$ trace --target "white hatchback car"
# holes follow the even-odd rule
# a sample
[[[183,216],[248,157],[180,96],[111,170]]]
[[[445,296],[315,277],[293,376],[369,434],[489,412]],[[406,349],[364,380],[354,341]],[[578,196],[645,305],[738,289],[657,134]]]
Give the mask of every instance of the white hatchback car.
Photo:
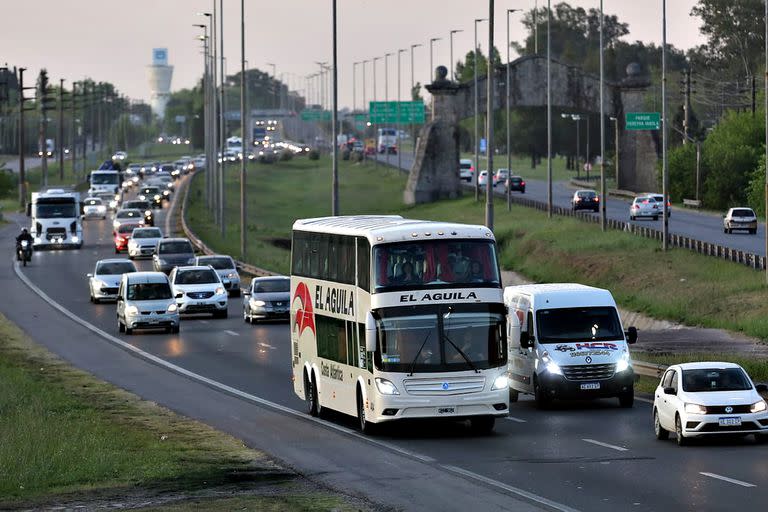
[[[90,301],[93,303],[98,303],[103,300],[116,300],[119,286],[123,274],[137,272],[135,265],[129,260],[116,258],[99,260],[96,264],[93,273],[87,273],[90,295]]]
[[[768,406],[759,393],[768,389],[764,384],[755,386],[745,371],[738,364],[719,362],[696,362],[670,366],[663,375],[654,395],[653,416],[655,436],[660,440],[667,439],[670,431],[675,431],[678,445],[687,445],[689,438],[723,434],[754,434],[757,442],[768,441]]]
[[[751,208],[743,207],[737,208],[730,208],[725,216],[723,216],[723,227],[724,233],[729,234],[736,230],[745,230],[752,234],[756,234],[758,225],[756,214]]]
[[[157,243],[163,238],[162,231],[156,227],[140,227],[133,230],[127,246],[128,250],[128,255],[130,259],[142,257],[153,257]]]

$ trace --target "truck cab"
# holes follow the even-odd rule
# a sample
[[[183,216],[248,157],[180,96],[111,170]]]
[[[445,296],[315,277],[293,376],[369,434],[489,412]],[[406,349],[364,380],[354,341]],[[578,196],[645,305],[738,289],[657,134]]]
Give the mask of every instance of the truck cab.
[[[534,395],[538,406],[544,408],[555,399],[585,399],[618,397],[621,407],[632,407],[634,398],[634,374],[628,346],[637,340],[637,331],[633,326],[624,331],[616,305],[611,293],[607,290],[576,284],[565,283],[511,286],[504,289],[504,301],[510,318],[508,322],[510,391],[510,401],[516,400],[520,392]]]
[[[37,249],[45,247],[62,247],[81,248],[83,243],[83,236],[80,194],[72,190],[60,189],[49,189],[43,191],[31,193],[31,202],[27,204],[27,214],[31,219],[31,227],[30,232],[34,238],[33,247]]]

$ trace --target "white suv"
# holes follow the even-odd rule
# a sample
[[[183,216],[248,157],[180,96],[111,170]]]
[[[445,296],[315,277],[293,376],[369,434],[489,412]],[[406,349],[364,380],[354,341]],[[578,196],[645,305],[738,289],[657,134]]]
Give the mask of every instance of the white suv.
[[[211,313],[216,318],[227,318],[228,294],[217,272],[210,266],[183,266],[174,268],[171,272],[169,278],[174,296],[180,314],[188,314]]]

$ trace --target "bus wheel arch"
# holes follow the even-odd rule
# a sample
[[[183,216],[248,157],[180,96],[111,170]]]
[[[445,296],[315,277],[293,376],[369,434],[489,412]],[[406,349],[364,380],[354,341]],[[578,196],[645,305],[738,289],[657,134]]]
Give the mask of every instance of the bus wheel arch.
[[[356,395],[357,401],[357,409],[358,427],[361,433],[367,435],[372,435],[376,425],[373,423],[367,420],[366,410],[367,408],[367,401],[364,389],[364,385],[358,380]]]

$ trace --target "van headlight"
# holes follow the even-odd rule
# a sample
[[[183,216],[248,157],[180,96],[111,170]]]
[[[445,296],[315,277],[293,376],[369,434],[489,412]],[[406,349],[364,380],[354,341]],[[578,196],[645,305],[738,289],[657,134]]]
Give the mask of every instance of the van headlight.
[[[692,403],[685,403],[684,408],[685,412],[691,414],[707,414],[706,407],[698,404]]]
[[[551,361],[546,365],[546,369],[550,374],[559,375],[563,375],[562,371],[560,367],[556,362]]]
[[[629,361],[626,359],[622,359],[617,362],[615,371],[616,373],[620,373],[626,371],[630,366]]]
[[[400,394],[395,385],[390,381],[386,379],[380,378],[375,378],[375,383],[378,390],[381,394],[386,395],[398,395]]]
[[[178,308],[176,304],[174,303],[172,304],[170,304],[167,309],[167,313],[174,313],[176,312]]]
[[[764,400],[761,400],[751,405],[750,410],[751,413],[755,413],[765,411],[768,407],[768,406]]]
[[[498,376],[495,380],[490,390],[497,390],[504,389],[508,388],[509,384],[509,380],[506,374]]]
[[[138,315],[139,312],[137,307],[135,306],[127,306],[125,310],[125,315],[130,316]]]

